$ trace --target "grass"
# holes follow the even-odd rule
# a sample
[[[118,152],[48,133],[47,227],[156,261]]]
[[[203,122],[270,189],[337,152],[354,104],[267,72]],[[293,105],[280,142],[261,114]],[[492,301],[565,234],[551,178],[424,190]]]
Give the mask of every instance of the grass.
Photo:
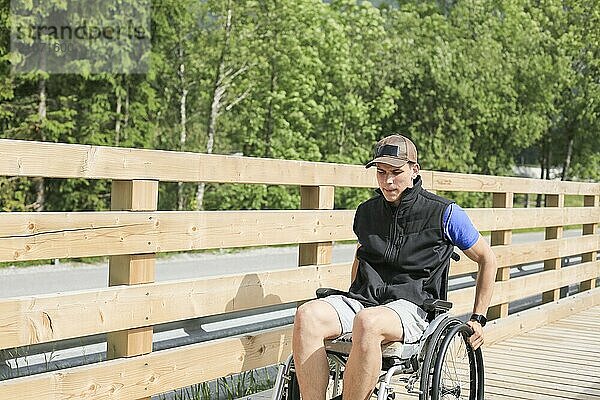
[[[164,394],[155,397],[156,400],[231,400],[247,396],[272,388],[274,383],[268,371],[268,367],[247,371],[239,374],[221,378],[208,382],[200,383]]]

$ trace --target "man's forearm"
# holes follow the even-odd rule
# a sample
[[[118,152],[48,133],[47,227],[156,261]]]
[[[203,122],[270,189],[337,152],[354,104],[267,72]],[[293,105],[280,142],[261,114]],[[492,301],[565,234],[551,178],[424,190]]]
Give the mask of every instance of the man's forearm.
[[[479,271],[477,275],[475,300],[473,308],[473,313],[485,315],[490,304],[492,298],[494,285],[496,277],[496,265],[495,258],[491,257],[491,259],[486,257],[486,258],[479,266]]]
[[[493,289],[496,277],[497,264],[495,256],[489,244],[480,236],[478,240],[474,246],[464,251],[465,255],[478,264],[478,272],[476,282],[476,288],[475,299],[473,309],[473,313],[485,315],[492,299]]]

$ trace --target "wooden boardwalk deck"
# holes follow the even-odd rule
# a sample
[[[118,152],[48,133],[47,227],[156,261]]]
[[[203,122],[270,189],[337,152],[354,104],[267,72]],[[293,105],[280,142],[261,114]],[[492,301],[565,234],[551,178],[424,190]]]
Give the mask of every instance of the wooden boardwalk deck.
[[[596,400],[600,399],[600,305],[514,337],[494,344],[484,349],[486,372],[486,399],[532,399],[565,400],[569,399]]]
[[[485,400],[514,400],[518,399],[529,400],[600,400],[600,305],[588,309],[521,334],[492,344],[484,348],[485,372]],[[263,400],[270,399],[271,389],[262,393],[246,397],[245,400]],[[396,396],[396,400],[414,400],[419,398],[415,395],[406,395],[402,388]]]
[[[600,400],[600,305],[586,310],[510,338],[502,340],[484,348],[485,374],[485,400],[514,400],[518,399],[529,400]],[[415,400],[418,396],[396,395],[396,400]]]

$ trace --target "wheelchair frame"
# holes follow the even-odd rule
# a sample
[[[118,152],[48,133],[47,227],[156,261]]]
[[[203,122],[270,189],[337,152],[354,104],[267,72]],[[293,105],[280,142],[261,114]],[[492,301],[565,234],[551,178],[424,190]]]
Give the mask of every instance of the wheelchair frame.
[[[395,394],[391,381],[394,376],[403,375],[398,381],[404,382],[407,393],[418,395],[420,400],[460,399],[484,400],[484,369],[481,349],[473,350],[468,343],[468,338],[473,332],[471,327],[446,312],[453,306],[448,301],[432,300],[424,304],[424,309],[432,314],[433,318],[419,341],[413,344],[405,344],[397,342],[382,345],[382,372],[374,392],[379,400],[394,400]],[[330,377],[331,397],[341,399],[340,382],[343,382],[343,373],[351,345],[351,334],[325,341],[325,347],[330,365]],[[285,363],[280,364],[272,395],[272,400],[300,400],[300,393],[293,363],[293,357],[291,354]],[[465,359],[457,371],[455,364],[452,369],[447,364],[459,361],[455,359],[456,346],[463,349]],[[468,387],[462,387],[464,377],[468,379]],[[464,373],[468,367],[468,378]],[[469,397],[463,397],[467,391]]]

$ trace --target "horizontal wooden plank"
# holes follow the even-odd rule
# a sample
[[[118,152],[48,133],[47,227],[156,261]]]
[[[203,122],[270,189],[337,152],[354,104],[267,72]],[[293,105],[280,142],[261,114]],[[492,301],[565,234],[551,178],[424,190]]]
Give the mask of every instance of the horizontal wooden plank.
[[[355,239],[352,227],[354,210],[298,210],[294,211],[238,211],[216,212],[92,212],[70,213],[0,213],[0,261],[19,261],[41,259],[179,251],[203,249],[271,245],[304,243]]]
[[[248,274],[150,284],[136,287],[114,287],[97,290],[0,300],[0,348],[7,348],[133,328],[202,316],[310,299],[318,287],[330,287],[347,288],[349,281],[349,264],[313,266]],[[493,304],[505,302],[577,281],[600,275],[597,264],[590,264],[557,271],[549,271],[529,277],[515,279],[497,286]],[[455,312],[468,311],[472,301],[472,288],[450,295],[455,304]],[[556,283],[549,283],[547,279],[557,279]],[[74,320],[79,321],[77,325],[70,324]],[[575,239],[560,239],[564,241]]]
[[[495,283],[494,288],[494,293],[490,305],[506,303],[538,294],[544,291],[560,287],[579,282],[582,280],[600,277],[600,261],[579,264],[567,268],[556,270],[546,271]],[[452,312],[458,315],[470,312],[472,309],[475,293],[475,287],[470,287],[462,289],[448,292],[448,298],[453,304]]]
[[[110,398],[132,399],[145,395],[154,395],[176,388],[218,377],[282,360],[290,352],[290,328],[283,328],[240,338],[229,338],[213,342],[193,345],[154,353],[130,359],[121,359],[88,366],[80,367],[0,382],[0,398],[38,399],[42,396],[47,399],[69,399]],[[492,329],[486,327],[486,338],[492,336],[494,326],[492,322]],[[487,360],[492,366],[496,365],[492,360],[493,355],[488,355]],[[495,384],[502,388],[502,383],[499,379]],[[527,377],[522,372],[516,376]],[[504,373],[511,373],[509,367]],[[215,358],[220,362],[214,363]],[[517,361],[522,361],[520,356]]]
[[[497,261],[499,266],[509,266],[530,263],[543,260],[577,255],[597,249],[600,249],[600,236],[596,235],[583,236],[548,240],[527,243],[498,246],[494,246],[493,250],[496,256]]]
[[[498,267],[506,267],[537,262],[543,260],[577,255],[593,251],[600,249],[600,235],[588,235],[584,236],[539,241],[528,243],[494,246],[493,251],[496,257]],[[450,275],[455,276],[477,272],[478,268],[477,264],[469,259],[458,250],[461,255],[460,261],[451,263]]]
[[[580,264],[557,270],[550,270],[505,281],[496,283],[492,300],[492,304],[507,303],[530,296],[542,293],[542,292],[580,282],[580,281],[600,277],[600,261],[594,261]]]
[[[302,161],[267,159],[261,158],[154,150],[110,147],[0,139],[0,176],[37,176],[63,178],[116,179],[126,180],[143,179],[166,181],[276,184],[309,186],[324,185],[348,187],[377,187],[374,169],[367,170],[361,165],[352,165]],[[589,183],[552,181],[524,178],[501,177],[422,170],[421,174],[425,187],[435,190],[490,192],[537,193],[587,195],[600,195],[600,184]],[[69,161],[57,163],[57,159]]]
[[[480,192],[517,193],[534,193],[557,194],[582,195],[590,195],[599,194],[600,190],[600,185],[596,183],[590,183],[572,182],[553,180],[546,180],[512,177],[503,177],[472,174],[462,174],[436,171],[432,171],[432,184],[431,188],[435,190]]]
[[[0,382],[0,398],[16,398],[27,400],[43,398],[52,400],[65,398],[74,399],[105,398],[131,399],[163,393],[170,390],[222,376],[278,362],[284,359],[291,350],[291,329],[285,327],[242,337],[228,338],[206,343],[192,345],[127,359],[121,359],[85,366],[4,381]],[[598,289],[565,300],[561,306],[560,315],[571,312],[587,305],[592,297],[598,297]],[[494,336],[494,330],[501,329],[496,320],[486,327],[486,339]],[[557,304],[543,306],[542,308],[555,310]],[[512,325],[513,330],[519,330],[519,326]],[[548,313],[536,313],[540,315]]]
[[[63,178],[113,179],[126,180],[142,179],[166,181],[240,183],[249,183],[316,186],[321,185],[356,187],[377,187],[374,170],[367,170],[361,165],[354,165],[221,155],[155,150],[123,148],[0,139],[0,175],[13,176],[37,176]]]
[[[0,261],[20,261],[42,259],[179,251],[205,249],[350,240],[356,239],[352,230],[354,210],[294,210],[290,211],[159,212],[144,212],[12,213],[0,213]],[[600,208],[575,207],[562,209],[468,209],[467,211],[479,230],[496,230],[583,223],[597,220],[600,216]]]
[[[520,209],[500,208],[470,208],[465,210],[472,220],[476,228],[481,231],[504,230],[531,228],[537,228],[592,223],[600,221],[600,207],[576,207],[554,208],[524,208]]]
[[[574,313],[588,309],[595,306],[600,305],[600,287],[567,297],[554,302],[535,307],[534,308],[510,315],[504,318],[494,320],[489,322],[485,329],[486,345],[490,345],[501,340],[530,331],[536,328],[571,315]]]
[[[128,329],[210,315],[306,300],[314,298],[316,289],[320,287],[347,288],[350,283],[350,264],[341,264],[296,268],[263,272],[130,286],[115,286],[108,288],[58,294],[31,296],[0,300],[0,349],[8,348]]]
[[[79,367],[9,380],[0,381],[0,399],[39,400],[65,400],[114,399],[133,400],[163,393],[168,391],[236,373],[274,364],[285,360],[291,352],[291,327],[284,327],[241,337],[234,337],[176,348],[125,359],[120,359]]]
[[[316,289],[320,287],[333,287],[344,289],[349,286],[350,264],[335,264],[209,278],[158,283],[129,287],[122,286],[52,295],[42,295],[0,300],[0,349],[78,337],[145,326],[209,315],[305,300],[313,298]],[[554,271],[548,271],[496,284],[495,293],[492,304],[509,302],[561,286],[600,276],[600,263],[592,262]],[[471,310],[474,294],[473,287],[449,293],[450,299],[455,303],[453,311],[458,314]],[[79,324],[71,324],[76,319]]]

